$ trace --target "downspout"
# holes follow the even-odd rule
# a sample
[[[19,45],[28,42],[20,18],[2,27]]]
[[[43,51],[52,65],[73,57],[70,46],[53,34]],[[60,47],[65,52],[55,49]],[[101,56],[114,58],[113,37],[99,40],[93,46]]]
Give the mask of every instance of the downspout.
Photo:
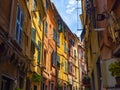
[[[14,5],[14,0],[12,0],[11,9],[10,18],[9,27],[8,36],[8,40],[10,40],[10,36],[12,28],[12,21],[13,17]]]

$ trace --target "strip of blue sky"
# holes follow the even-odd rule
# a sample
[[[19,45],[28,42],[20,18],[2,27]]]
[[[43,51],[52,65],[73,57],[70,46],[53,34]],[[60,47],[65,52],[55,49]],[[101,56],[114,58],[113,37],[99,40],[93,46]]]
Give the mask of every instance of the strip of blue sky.
[[[80,36],[81,31],[77,31],[77,29],[81,29],[82,27],[81,22],[79,16],[80,13],[81,15],[82,11],[80,8],[81,8],[81,0],[78,1],[78,7],[79,9],[77,9],[77,4],[77,0],[51,0],[55,5],[58,11],[63,19],[74,34],[75,32],[79,38]],[[78,16],[77,14],[77,10],[78,10]]]

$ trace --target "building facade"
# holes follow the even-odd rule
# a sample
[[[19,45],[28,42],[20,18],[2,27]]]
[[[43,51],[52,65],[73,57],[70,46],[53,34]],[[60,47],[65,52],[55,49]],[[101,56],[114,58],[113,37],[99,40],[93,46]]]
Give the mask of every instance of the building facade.
[[[102,1],[96,0],[89,1],[91,0],[85,0],[87,1],[82,1],[83,13],[82,17],[83,25],[84,29],[81,35],[83,37],[84,37],[83,41],[85,42],[86,46],[86,50],[88,61],[88,72],[91,78],[91,84],[92,90],[103,90],[115,88],[119,88],[119,84],[116,83],[115,76],[112,76],[109,68],[110,68],[111,63],[118,62],[119,62],[119,31],[120,27],[119,20],[119,13],[118,13],[120,9],[119,6],[120,2],[116,0],[112,1],[113,0],[106,0]]]
[[[79,60],[79,47],[82,46],[77,44],[80,43],[79,38],[74,34],[72,32],[64,21],[61,17],[56,8],[54,4],[49,0],[8,0],[10,1],[4,0],[4,1],[0,1],[0,12],[2,12],[0,15],[0,90],[20,90],[18,89],[27,90],[81,90],[79,89],[83,86],[80,85],[81,78],[80,80],[81,74],[79,77],[79,74],[83,71],[79,68],[83,67],[79,64],[83,63]]]
[[[8,0],[10,1],[4,0],[6,1],[0,2],[0,12],[2,12],[2,14],[0,16],[0,68],[0,89],[3,90],[13,90],[16,88],[20,88],[25,90],[26,88],[26,84],[27,76],[26,78],[28,67],[28,63],[31,59],[30,58],[30,44],[28,43],[32,42],[30,40],[31,31],[30,30],[30,23],[31,21],[30,14],[27,7],[26,0],[18,0],[20,1],[14,0]],[[6,6],[6,7],[4,6],[5,4]]]

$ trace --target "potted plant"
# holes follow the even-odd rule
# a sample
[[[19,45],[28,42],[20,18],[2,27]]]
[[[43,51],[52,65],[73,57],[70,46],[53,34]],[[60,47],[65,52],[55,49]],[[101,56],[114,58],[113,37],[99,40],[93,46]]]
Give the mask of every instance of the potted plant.
[[[31,77],[32,81],[37,82],[43,81],[42,80],[42,76],[36,73],[33,73],[32,78]]]
[[[115,62],[110,64],[109,67],[109,71],[110,71],[112,76],[115,77],[116,81],[117,84],[115,85],[120,86],[120,61],[115,61]]]

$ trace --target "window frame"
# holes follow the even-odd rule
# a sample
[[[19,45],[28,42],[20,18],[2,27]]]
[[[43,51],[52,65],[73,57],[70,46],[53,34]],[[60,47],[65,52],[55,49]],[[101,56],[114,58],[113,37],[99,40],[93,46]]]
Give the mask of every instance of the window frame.
[[[19,3],[17,6],[16,18],[15,31],[15,36],[14,34],[15,38],[15,39],[20,46],[22,46],[22,38],[23,28],[24,18],[24,14],[20,5]]]

